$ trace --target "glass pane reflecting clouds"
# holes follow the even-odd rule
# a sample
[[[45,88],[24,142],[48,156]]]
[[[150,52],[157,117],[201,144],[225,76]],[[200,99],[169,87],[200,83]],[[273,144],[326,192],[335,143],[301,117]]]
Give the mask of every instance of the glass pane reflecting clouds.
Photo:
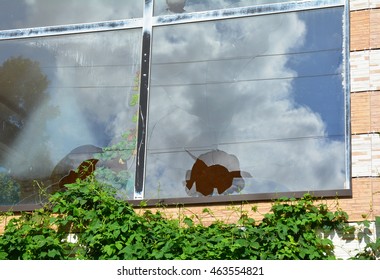
[[[155,0],[155,4],[154,11],[155,15],[160,15],[176,13],[205,11],[212,10],[230,8],[242,7],[258,5],[278,3],[285,2],[296,2],[293,0],[210,0],[206,1],[202,0]]]
[[[141,29],[35,39],[28,39],[0,42],[0,108],[2,129],[0,133],[0,171],[2,186],[7,182],[18,187],[20,191],[19,199],[21,203],[35,203],[37,198],[33,195],[37,188],[32,188],[32,179],[42,182],[51,192],[61,187],[59,182],[70,170],[74,170],[85,160],[90,159],[99,160],[96,166],[96,173],[99,179],[113,184],[120,189],[120,195],[131,197],[133,193],[135,168],[136,120],[138,96],[139,70],[141,43]],[[8,200],[0,204],[10,204]]]
[[[47,26],[79,23],[104,21],[111,20],[128,19],[142,17],[143,5],[143,0],[64,0],[66,1],[56,0],[0,0],[0,29],[7,29],[33,27]]]
[[[342,24],[343,8],[334,8],[295,13],[289,13],[155,28],[153,38],[152,75],[149,113],[146,198],[165,198],[209,195],[211,191],[203,186],[207,184],[201,174],[210,174],[208,183],[215,186],[211,194],[237,194],[287,191],[322,190],[344,188],[345,176],[345,124],[342,55]],[[225,187],[226,182],[231,182],[229,189]]]

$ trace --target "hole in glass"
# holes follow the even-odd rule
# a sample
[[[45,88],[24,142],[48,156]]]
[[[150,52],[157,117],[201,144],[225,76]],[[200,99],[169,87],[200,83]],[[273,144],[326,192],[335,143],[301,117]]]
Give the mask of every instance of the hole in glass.
[[[245,182],[242,176],[248,177],[252,176],[247,172],[241,171],[239,161],[237,157],[220,150],[213,150],[203,154],[198,157],[196,157],[188,151],[187,152],[195,161],[195,162],[191,170],[187,171],[186,178],[186,184],[188,195],[197,192],[205,196],[212,195],[215,191],[219,194],[228,194],[241,191],[245,187]]]

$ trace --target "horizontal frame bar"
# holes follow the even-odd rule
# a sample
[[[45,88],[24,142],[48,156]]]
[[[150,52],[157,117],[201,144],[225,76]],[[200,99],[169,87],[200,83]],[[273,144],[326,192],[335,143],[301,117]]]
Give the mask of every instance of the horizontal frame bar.
[[[256,15],[266,15],[279,13],[292,12],[322,8],[328,8],[344,6],[345,0],[310,1],[297,1],[250,6],[248,7],[233,8],[200,12],[178,14],[174,15],[157,16],[153,17],[152,26],[159,26],[184,23],[208,21],[233,18],[246,17]]]
[[[94,23],[76,24],[62,25],[42,27],[38,27],[18,29],[0,31],[0,41],[4,40],[19,39],[52,36],[65,35],[86,33],[93,32],[110,31],[127,29],[142,28],[143,24],[143,18],[139,18],[137,19],[122,20],[99,22]]]
[[[256,15],[262,15],[322,8],[326,8],[342,6],[346,3],[344,0],[313,1],[309,0],[307,1],[297,1],[260,5],[246,7],[225,9],[172,15],[158,16],[152,18],[152,26],[158,26],[194,22],[207,21],[219,19],[235,18]],[[110,21],[62,25],[41,27],[37,27],[6,30],[0,31],[0,41],[5,40],[40,37],[51,36],[75,34],[116,30],[138,28],[143,28],[144,18],[131,19]]]
[[[172,206],[187,205],[213,204],[218,203],[222,204],[237,203],[261,202],[266,201],[272,201],[278,199],[282,197],[288,197],[301,198],[306,194],[310,194],[316,198],[352,198],[352,189],[341,189],[339,190],[331,190],[309,191],[286,192],[272,193],[249,194],[237,195],[226,195],[203,197],[190,197],[158,199],[153,199],[131,200],[127,202],[134,206],[138,206],[142,204],[142,203],[149,207],[162,206]]]

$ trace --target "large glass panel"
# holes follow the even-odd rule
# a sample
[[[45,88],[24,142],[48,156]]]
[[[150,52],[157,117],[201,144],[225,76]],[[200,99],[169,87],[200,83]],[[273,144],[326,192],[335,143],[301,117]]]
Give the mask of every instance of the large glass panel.
[[[139,92],[139,70],[141,43],[141,30],[128,30],[56,37],[5,41],[0,42],[0,118],[1,122],[0,139],[0,205],[36,203],[40,198],[38,194],[40,187],[51,193],[62,188],[63,184],[76,179],[73,170],[80,169],[91,163],[90,167],[96,166],[96,175],[98,179],[111,184],[118,188],[120,197],[133,198],[135,167],[136,124]]]
[[[202,0],[155,0],[154,14],[159,15],[172,14],[188,12],[195,12],[212,10],[221,9],[241,7],[278,3],[285,2],[297,2],[294,0],[210,0],[206,1]]]
[[[5,30],[5,29],[24,28],[46,26],[91,22],[95,22],[111,20],[128,19],[142,17],[143,12],[143,0],[63,0],[0,0],[0,29]]]
[[[146,198],[164,198],[234,194],[274,193],[285,191],[305,191],[341,189],[345,188],[345,99],[342,36],[343,7],[298,12],[159,27],[154,28],[152,61],[145,191]]]

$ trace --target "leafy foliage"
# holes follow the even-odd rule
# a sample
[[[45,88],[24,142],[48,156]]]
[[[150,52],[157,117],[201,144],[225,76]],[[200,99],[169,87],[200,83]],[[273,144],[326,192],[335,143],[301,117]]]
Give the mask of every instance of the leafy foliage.
[[[366,244],[366,245],[363,251],[357,254],[352,258],[350,259],[363,260],[376,260],[380,259],[380,239],[379,237],[376,241],[372,241]]]
[[[372,233],[370,229],[370,223],[366,220],[362,222],[363,226],[362,230],[358,233],[358,239],[360,240],[364,240],[366,245],[365,246],[364,250],[358,253],[353,257],[350,259],[359,260],[376,260],[380,259],[380,237],[375,240],[371,240],[370,235],[371,237]],[[380,225],[380,217],[378,216],[377,215],[375,222],[376,225]]]
[[[274,202],[270,213],[266,214],[260,223],[255,222],[247,213],[241,213],[241,219],[236,223],[226,223],[218,220],[207,226],[187,216],[178,220],[166,218],[161,212],[154,213],[146,209],[142,214],[137,214],[132,206],[115,198],[115,190],[92,178],[67,185],[67,191],[52,195],[44,207],[31,213],[24,213],[18,218],[12,219],[8,224],[3,235],[0,236],[0,259],[83,259],[88,260],[111,259],[144,259],[148,260],[177,259],[232,259],[333,259],[333,243],[323,236],[322,232],[337,229],[347,220],[347,216],[343,211],[330,212],[325,204],[317,204],[309,194],[298,200],[285,198]]]
[[[0,204],[13,204],[18,202],[19,200],[20,186],[10,175],[4,173],[0,173]]]
[[[268,248],[263,254],[263,258],[276,259],[331,259],[335,258],[333,254],[333,245],[331,240],[323,237],[323,233],[328,233],[335,229],[341,229],[348,218],[347,214],[342,211],[330,212],[325,204],[314,205],[313,199],[310,195],[306,195],[303,199],[297,201],[294,199],[282,199],[273,205],[272,209],[273,213],[266,214],[260,226],[264,230],[261,245]]]
[[[96,158],[105,162],[109,162],[116,161],[124,167],[125,165],[125,169],[121,170],[114,170],[108,167],[103,166],[99,167],[95,170],[95,175],[98,180],[104,183],[112,185],[116,189],[119,196],[129,200],[133,197],[134,185],[134,174],[133,170],[128,169],[127,165],[133,160],[136,153],[136,147],[137,137],[135,129],[127,132],[122,135],[122,139],[117,143],[108,147],[104,148],[102,153],[95,155],[95,159]]]
[[[134,187],[134,168],[131,169],[136,156],[137,136],[137,132],[136,127],[132,129],[129,129],[121,135],[121,140],[116,143],[104,148],[102,153],[95,155],[96,158],[104,162],[109,162],[116,161],[118,164],[123,166],[123,169],[117,171],[105,166],[98,167],[95,172],[97,180],[111,185],[117,189],[117,195],[126,199],[130,199],[133,197]],[[132,87],[132,91],[129,102],[129,110],[133,112],[133,115],[131,119],[132,123],[136,124],[138,120],[139,85],[140,81],[140,72],[137,72],[134,79],[134,86]]]

